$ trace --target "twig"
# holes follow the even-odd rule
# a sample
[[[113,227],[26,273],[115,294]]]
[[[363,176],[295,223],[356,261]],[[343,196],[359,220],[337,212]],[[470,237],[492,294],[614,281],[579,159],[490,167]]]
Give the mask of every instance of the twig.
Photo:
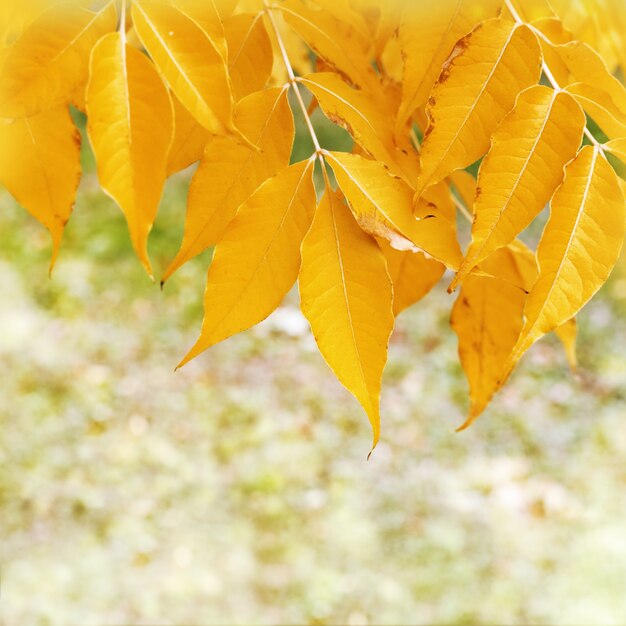
[[[291,64],[283,41],[279,30],[272,13],[272,7],[264,0],[264,11],[268,18],[278,43],[281,54],[289,79],[289,84],[298,102],[314,146],[316,155],[323,162],[322,150],[302,96]]]

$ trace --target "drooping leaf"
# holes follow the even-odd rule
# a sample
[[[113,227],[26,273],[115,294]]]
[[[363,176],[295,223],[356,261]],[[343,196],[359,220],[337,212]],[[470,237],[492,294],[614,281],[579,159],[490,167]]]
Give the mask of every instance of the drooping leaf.
[[[623,161],[626,162],[626,136],[621,138],[615,139],[609,141],[604,144],[603,149],[608,152],[609,152]]]
[[[211,139],[213,135],[200,124],[196,120],[186,109],[174,93],[170,93],[174,114],[174,134],[168,155],[167,170],[168,176],[183,169],[200,160],[206,146]]]
[[[559,85],[562,88],[575,83],[585,83],[599,90],[606,92],[619,108],[626,109],[626,87],[615,77],[607,67],[601,56],[591,47],[586,43],[576,40],[554,46],[542,39],[544,46],[548,44],[561,62],[563,67],[568,73],[567,77],[562,76],[566,81]]]
[[[429,98],[427,112],[430,120],[420,152],[421,170],[417,191],[421,193],[427,186],[437,183],[456,169],[463,168],[474,162],[488,149],[490,136],[499,123],[512,108],[519,92],[538,82],[541,70],[541,52],[536,37],[529,28],[501,19],[494,19],[483,23],[456,44]]]
[[[223,19],[218,10],[215,0],[175,0],[174,5],[194,21],[206,34],[222,57],[225,63],[228,59],[229,52],[225,33]],[[221,0],[217,0],[218,5]]]
[[[147,252],[147,239],[156,215],[166,176],[167,157],[173,133],[173,114],[168,92],[152,63],[144,54],[125,43],[120,33],[110,33],[102,38],[95,47],[91,58],[90,79],[87,88],[88,134],[96,158],[99,180],[102,187],[118,204],[126,216],[133,245],[138,256],[150,276],[152,272]]]
[[[338,182],[359,224],[366,232],[388,240],[395,249],[422,252],[452,268],[457,270],[461,256],[453,225],[433,207],[428,207],[432,216],[417,220],[413,213],[413,191],[401,178],[390,175],[382,163],[371,161],[360,156],[337,152],[325,153],[334,172]]]
[[[231,17],[224,24],[226,39],[228,43],[228,64],[234,92],[238,100],[249,94],[264,88],[271,75],[273,63],[273,54],[271,42],[263,22],[261,14],[239,14]]]
[[[353,84],[362,87],[376,85],[376,76],[370,65],[370,56],[371,42],[360,32],[341,22],[325,11],[317,10],[308,7],[300,0],[287,0],[277,5],[283,14],[286,21],[327,64]]]
[[[482,264],[481,268],[492,274],[495,278],[473,275],[467,276],[452,310],[451,325],[458,338],[459,357],[470,386],[470,407],[468,416],[460,429],[466,428],[483,412],[499,385],[507,359],[516,343],[523,325],[523,312],[526,295],[524,291],[507,279],[511,277],[523,280],[513,251],[509,246],[498,250]]]
[[[51,271],[57,256],[65,224],[70,216],[80,178],[80,134],[72,122],[66,104],[35,115],[14,120],[0,120],[0,181],[22,206],[32,214],[51,234],[53,245],[50,267]]]
[[[297,278],[300,266],[300,246],[313,218],[315,206],[315,191],[312,179],[313,159],[289,166],[267,181],[241,206],[236,216],[229,225],[215,252],[213,260],[209,268],[204,299],[205,314],[199,339],[178,366],[183,365],[209,347],[260,322],[276,309]]]
[[[555,328],[555,333],[563,345],[570,368],[574,371],[577,369],[578,363],[576,348],[578,330],[576,318],[573,318]]]
[[[539,275],[528,296],[524,312],[525,323],[517,343],[509,359],[506,370],[507,376],[528,348],[542,336],[574,317],[605,282],[618,259],[625,233],[626,213],[624,198],[615,172],[595,147],[585,146],[576,158],[566,166],[565,179],[550,202],[551,214],[538,247],[537,256],[540,269]]]
[[[157,66],[180,101],[200,124],[211,132],[218,134],[239,134],[233,120],[233,100],[230,83],[225,62],[215,45],[198,24],[175,7],[158,0],[134,0],[132,7],[133,23],[142,42]]]
[[[237,105],[237,118],[239,126],[258,150],[253,149],[231,138],[215,137],[207,147],[199,167],[192,179],[188,195],[184,237],[178,253],[165,272],[162,281],[166,281],[176,269],[193,257],[218,242],[241,203],[245,200],[266,180],[288,165],[294,136],[294,124],[285,89],[275,88],[247,96]]]
[[[392,289],[384,258],[373,238],[363,232],[338,194],[327,190],[318,207],[311,227],[302,244],[302,265],[299,276],[299,284],[302,311],[308,320],[321,353],[342,384],[355,395],[367,413],[373,429],[373,446],[378,442],[380,430],[380,417],[379,408],[382,373],[387,359],[387,347],[394,323],[392,311]]]
[[[475,177],[471,174],[464,170],[458,170],[450,174],[449,179],[452,184],[457,195],[461,202],[469,211],[473,210],[474,199],[476,194],[476,188],[477,182]]]
[[[325,72],[308,75],[300,80],[315,96],[327,117],[347,130],[360,145],[376,159],[385,163],[393,173],[402,177],[409,183],[416,181],[419,168],[417,156],[414,151],[403,151],[396,146],[393,137],[393,111],[383,98],[377,98],[370,93],[352,88],[334,73]]]
[[[568,93],[572,95],[608,137],[613,139],[626,137],[626,111],[621,110],[608,93],[591,85],[584,83],[575,83],[570,85],[566,88]]]
[[[12,118],[32,115],[41,111],[56,107],[68,101],[73,92],[88,79],[89,56],[94,45],[106,33],[114,30],[116,23],[115,2],[109,2],[97,13],[66,3],[53,6],[31,24],[10,49],[4,60],[0,73],[0,116]]]
[[[414,253],[410,251],[400,251],[393,248],[387,240],[379,238],[378,242],[387,263],[387,268],[393,287],[393,310],[395,317],[404,310],[416,303],[429,293],[442,277],[445,271],[445,265],[436,260],[427,258],[423,253]]]
[[[405,4],[399,30],[399,39],[404,61],[402,88],[402,98],[397,120],[397,133],[401,136],[407,122],[416,109],[425,103],[443,65],[459,39],[471,31],[477,23],[485,19],[496,16],[499,3],[494,1],[474,0],[444,0],[435,4],[426,2],[413,2]]]
[[[497,249],[509,244],[542,210],[562,180],[564,167],[577,153],[586,121],[582,109],[569,94],[541,86],[534,86],[521,93],[514,108],[502,122],[493,135],[491,148],[481,165],[478,176],[471,243],[458,273],[450,287],[452,289],[479,263]]]

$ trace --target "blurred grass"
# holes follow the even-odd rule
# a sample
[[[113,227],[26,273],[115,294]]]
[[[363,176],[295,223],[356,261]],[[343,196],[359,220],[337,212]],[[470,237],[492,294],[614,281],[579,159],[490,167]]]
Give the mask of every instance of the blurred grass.
[[[626,624],[626,421],[625,417],[626,273],[623,265],[581,317],[580,373],[570,375],[560,346],[551,337],[537,345],[486,414],[469,431],[455,435],[467,405],[467,389],[456,355],[456,341],[447,324],[451,301],[442,287],[398,320],[384,381],[382,442],[368,464],[370,429],[357,403],[339,386],[318,354],[293,292],[275,314],[255,329],[222,343],[175,374],[172,369],[194,340],[200,324],[207,253],[184,266],[161,291],[145,275],[132,253],[121,212],[98,189],[93,175],[86,175],[53,278],[47,279],[48,235],[6,195],[0,195],[0,512],[2,583],[0,622],[5,626],[132,624]],[[174,253],[181,235],[187,173],[169,181],[149,247],[158,277]]]

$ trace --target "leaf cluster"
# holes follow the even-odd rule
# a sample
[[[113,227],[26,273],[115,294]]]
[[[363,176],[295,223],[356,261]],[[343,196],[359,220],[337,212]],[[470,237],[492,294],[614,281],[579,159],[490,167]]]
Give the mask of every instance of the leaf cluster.
[[[215,245],[205,292],[205,314],[200,336],[180,365],[217,343],[254,325],[272,313],[297,281],[303,308],[321,352],[335,374],[365,408],[378,442],[381,380],[396,316],[425,296],[449,271],[454,275],[448,291],[459,291],[450,316],[470,390],[469,425],[484,409],[527,350],[546,333],[556,331],[575,366],[576,315],[606,281],[619,256],[625,232],[626,212],[618,159],[626,160],[626,90],[618,77],[626,66],[623,16],[616,0],[587,0],[573,5],[562,0],[442,0],[437,3],[365,0],[114,0],[108,2],[18,3],[12,0],[0,12],[0,182],[52,235],[54,264],[80,179],[80,136],[70,116],[69,105],[84,111],[100,184],[125,214],[133,247],[149,275],[153,274],[146,246],[167,177],[198,162],[190,182],[182,243],[161,280],[166,281],[188,260]],[[316,107],[355,139],[352,153],[330,151],[321,146],[309,116]],[[315,150],[306,160],[290,163],[294,135],[293,106],[303,115]],[[535,221],[543,230],[535,250],[519,237]],[[466,247],[456,221],[468,219],[471,239]],[[536,222],[549,204],[548,223]],[[314,171],[318,162],[322,173],[315,186]]]

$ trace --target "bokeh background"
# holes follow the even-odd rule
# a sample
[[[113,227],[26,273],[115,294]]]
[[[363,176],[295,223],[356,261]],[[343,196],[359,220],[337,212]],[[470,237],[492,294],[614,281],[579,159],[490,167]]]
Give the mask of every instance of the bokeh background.
[[[369,462],[370,427],[356,401],[336,381],[320,356],[292,292],[276,313],[254,329],[217,346],[175,374],[172,369],[198,335],[208,253],[181,268],[162,291],[149,281],[133,255],[122,214],[98,188],[86,140],[83,156],[86,172],[54,276],[48,280],[49,243],[47,234],[6,194],[0,191],[0,622],[5,626],[151,624],[625,624],[626,613],[626,260],[622,262],[605,288],[580,317],[579,372],[570,373],[561,345],[551,336],[536,345],[485,415],[468,432],[454,433],[467,408],[467,385],[458,363],[456,340],[447,323],[452,302],[443,285],[398,319],[383,382],[383,439]],[[162,270],[177,248],[181,234],[188,171],[170,179],[150,245],[156,271]],[[315,114],[317,128],[325,146],[350,148],[345,135]],[[309,148],[301,138],[294,153],[302,157]]]

